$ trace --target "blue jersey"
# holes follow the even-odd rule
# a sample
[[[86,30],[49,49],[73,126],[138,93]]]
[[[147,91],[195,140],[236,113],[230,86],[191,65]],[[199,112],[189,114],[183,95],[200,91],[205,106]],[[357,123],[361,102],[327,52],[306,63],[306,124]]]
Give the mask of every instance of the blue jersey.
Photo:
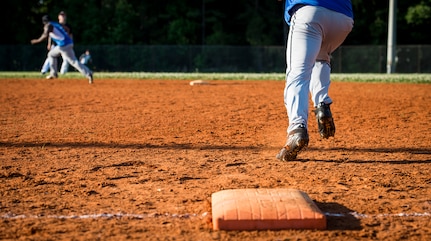
[[[73,43],[73,41],[67,33],[65,29],[63,28],[61,24],[54,22],[49,22],[49,24],[53,26],[53,28],[52,32],[49,33],[49,35],[54,42],[60,47],[62,47]]]
[[[286,0],[285,7],[285,21],[289,24],[290,22],[291,14],[289,11],[297,4],[302,4],[307,5],[318,6],[322,7],[344,14],[349,17],[353,18],[353,12],[352,7],[351,0]]]

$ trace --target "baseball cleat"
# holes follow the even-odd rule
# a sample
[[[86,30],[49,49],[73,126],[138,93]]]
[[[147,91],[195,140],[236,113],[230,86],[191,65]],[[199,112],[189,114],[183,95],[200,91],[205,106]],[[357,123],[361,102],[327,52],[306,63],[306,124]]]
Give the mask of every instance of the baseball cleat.
[[[334,136],[335,132],[335,126],[330,108],[330,104],[326,104],[322,102],[316,107],[314,111],[317,120],[318,126],[318,130],[321,137],[326,139],[332,136]]]
[[[299,128],[294,130],[289,133],[288,138],[286,144],[280,151],[277,155],[276,158],[282,161],[292,161],[296,159],[297,155],[304,147],[308,146],[309,140],[307,129],[303,126]]]
[[[55,79],[58,77],[54,75],[52,75],[51,74],[47,76],[46,79]]]
[[[89,83],[89,84],[93,84],[94,80],[93,82],[93,74],[91,73],[87,76]]]

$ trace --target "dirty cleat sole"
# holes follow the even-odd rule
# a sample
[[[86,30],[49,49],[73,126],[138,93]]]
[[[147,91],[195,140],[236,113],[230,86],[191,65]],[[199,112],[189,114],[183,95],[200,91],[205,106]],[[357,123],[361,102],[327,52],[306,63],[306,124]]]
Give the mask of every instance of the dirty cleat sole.
[[[326,139],[332,136],[332,138],[335,134],[335,126],[332,117],[322,117],[317,120],[318,122],[319,133],[321,137]]]
[[[335,126],[330,108],[329,105],[331,104],[326,104],[322,102],[319,105],[315,110],[314,113],[315,113],[318,125],[318,130],[321,137],[326,139],[330,137],[335,135]]]
[[[299,128],[295,130],[294,130],[289,134],[288,139],[286,144],[280,151],[276,156],[276,158],[282,161],[290,161],[295,160],[299,152],[302,150],[307,146],[308,146],[309,140],[308,134],[306,129],[304,128]]]

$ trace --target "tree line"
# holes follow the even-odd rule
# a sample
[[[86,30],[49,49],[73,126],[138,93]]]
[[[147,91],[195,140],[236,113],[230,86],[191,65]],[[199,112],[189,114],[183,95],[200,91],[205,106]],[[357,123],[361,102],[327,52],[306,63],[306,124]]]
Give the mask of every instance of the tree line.
[[[288,25],[284,22],[283,13],[284,1],[272,0],[237,0],[233,1],[207,0],[75,0],[10,0],[2,2],[2,36],[0,45],[29,44],[30,39],[39,37],[42,31],[41,17],[47,13],[53,20],[57,20],[57,14],[62,10],[67,13],[68,22],[73,28],[75,43],[86,45],[226,45],[240,46],[285,45],[288,29]],[[385,45],[387,40],[387,35],[389,0],[352,0],[355,17],[354,29],[345,42],[346,45]],[[431,32],[427,30],[431,22],[431,0],[411,0],[407,1],[398,1],[397,20],[397,44],[430,44]]]

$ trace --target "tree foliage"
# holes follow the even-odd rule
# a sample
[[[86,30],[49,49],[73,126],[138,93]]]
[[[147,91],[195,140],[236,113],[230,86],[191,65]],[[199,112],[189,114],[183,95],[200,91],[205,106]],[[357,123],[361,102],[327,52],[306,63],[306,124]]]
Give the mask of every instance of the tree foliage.
[[[431,22],[431,1],[427,1],[427,3],[423,2],[420,3],[416,5],[409,7],[406,14],[405,18],[408,24],[413,25],[429,25]]]
[[[42,29],[41,17],[45,14],[49,15],[55,20],[59,11],[64,10],[68,15],[68,22],[73,28],[75,42],[85,45],[106,44],[116,44],[133,45],[137,44],[160,45],[269,45],[285,45],[287,25],[283,21],[283,1],[271,0],[245,0],[227,1],[205,0],[161,0],[155,1],[141,0],[15,0],[2,2],[2,8],[6,10],[0,17],[5,38],[0,39],[0,44],[28,44],[31,39],[40,36]],[[355,17],[355,26],[345,43],[352,45],[385,44],[387,39],[388,11],[389,1],[375,0],[352,0]],[[410,0],[408,1],[398,1],[397,21],[398,29],[398,35],[397,40],[399,44],[429,44],[430,35],[429,31],[425,31],[431,22],[431,0]]]

